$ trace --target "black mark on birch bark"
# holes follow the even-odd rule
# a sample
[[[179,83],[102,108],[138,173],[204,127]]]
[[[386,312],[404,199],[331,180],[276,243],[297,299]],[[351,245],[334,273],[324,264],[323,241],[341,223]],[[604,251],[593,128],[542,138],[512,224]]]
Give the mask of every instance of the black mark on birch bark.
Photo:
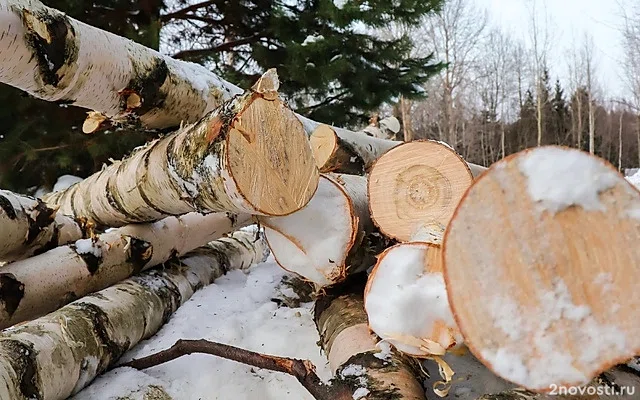
[[[9,273],[0,274],[0,301],[4,306],[6,312],[8,313],[9,317],[13,316],[21,301],[24,295],[24,284],[16,279],[14,275]]]

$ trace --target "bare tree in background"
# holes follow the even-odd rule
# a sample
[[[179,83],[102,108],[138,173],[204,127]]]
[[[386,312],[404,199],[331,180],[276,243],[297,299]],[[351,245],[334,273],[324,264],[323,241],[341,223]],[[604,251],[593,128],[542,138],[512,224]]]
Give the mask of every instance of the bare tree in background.
[[[540,20],[538,4],[538,0],[531,0],[530,17],[531,26],[530,27],[530,37],[532,48],[532,55],[534,63],[536,98],[537,141],[539,147],[542,143],[542,138],[544,133],[543,112],[544,108],[543,89],[543,73],[546,67],[548,55],[550,47],[550,27],[549,18],[544,0],[542,9],[544,20]]]
[[[640,10],[638,6],[629,7],[619,4],[623,15],[623,38],[622,42],[624,53],[623,65],[625,73],[624,78],[633,100],[634,109],[637,111],[640,107]],[[636,125],[636,133],[638,145],[638,165],[640,165],[640,114],[638,114]]]
[[[568,65],[569,75],[569,88],[571,93],[575,94],[572,102],[571,111],[571,130],[573,142],[580,150],[582,147],[583,119],[583,98],[580,94],[579,90],[583,87],[583,76],[581,72],[585,70],[581,64],[581,58],[574,40],[574,42],[571,47],[571,54]]]
[[[439,13],[428,18],[424,27],[424,31],[419,33],[424,41],[425,36],[434,46],[438,59],[448,64],[441,74],[442,115],[439,125],[439,139],[447,142],[456,148],[460,145],[457,130],[459,113],[456,109],[456,97],[471,78],[471,70],[477,65],[480,54],[478,47],[484,36],[488,19],[486,10],[480,10],[469,0],[451,0],[447,2]]]
[[[489,33],[482,47],[483,56],[481,64],[478,69],[478,93],[480,97],[482,107],[493,120],[500,133],[499,158],[506,156],[505,141],[505,126],[509,121],[509,116],[512,111],[512,99],[521,97],[521,76],[518,70],[518,44],[505,32],[497,28],[492,28]],[[497,154],[490,160],[482,160],[486,164],[497,161]]]
[[[594,155],[595,149],[595,101],[594,97],[595,83],[594,85],[595,76],[594,49],[593,37],[589,33],[585,32],[584,40],[581,53],[582,63],[584,70],[586,88],[587,92],[588,108],[588,119],[589,141],[589,152]]]

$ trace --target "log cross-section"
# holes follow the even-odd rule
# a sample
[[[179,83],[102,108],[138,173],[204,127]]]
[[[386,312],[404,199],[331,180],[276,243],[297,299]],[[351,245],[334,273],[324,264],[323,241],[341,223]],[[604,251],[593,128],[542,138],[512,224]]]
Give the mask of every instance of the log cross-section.
[[[137,150],[128,158],[113,164],[65,190],[48,195],[43,199],[50,205],[60,207],[60,212],[78,217],[84,217],[100,225],[119,226],[128,223],[154,221],[167,216],[183,214],[194,211],[205,213],[224,211],[261,215],[277,216],[290,214],[306,205],[316,190],[319,176],[304,129],[292,111],[277,97],[277,75],[270,70],[244,95],[227,102],[195,124],[187,126],[174,133],[156,140]]]

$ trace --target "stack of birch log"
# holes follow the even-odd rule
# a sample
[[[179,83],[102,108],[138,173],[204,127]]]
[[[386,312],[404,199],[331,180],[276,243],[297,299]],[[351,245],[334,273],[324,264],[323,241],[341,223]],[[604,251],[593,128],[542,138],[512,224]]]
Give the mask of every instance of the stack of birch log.
[[[573,149],[541,147],[513,155],[487,168],[468,163],[446,144],[429,140],[401,143],[321,124],[294,113],[278,94],[279,84],[275,70],[269,70],[246,92],[195,64],[174,60],[133,42],[79,22],[34,0],[0,0],[0,81],[43,99],[90,109],[82,130],[89,135],[116,125],[132,124],[144,129],[177,128],[68,188],[37,199],[0,190],[0,262],[0,350],[0,399],[64,399],[82,389],[140,341],[153,335],[192,294],[232,268],[243,269],[265,260],[269,248],[278,264],[313,286],[316,295],[315,322],[337,384],[346,385],[352,398],[383,399],[423,399],[430,396],[491,399],[546,398],[556,390],[591,398],[616,398],[615,389],[640,383],[630,360],[640,352],[640,327],[631,314],[640,308],[639,272],[640,193],[605,161]],[[439,373],[425,377],[430,362]],[[255,230],[240,229],[257,223],[263,228]]]

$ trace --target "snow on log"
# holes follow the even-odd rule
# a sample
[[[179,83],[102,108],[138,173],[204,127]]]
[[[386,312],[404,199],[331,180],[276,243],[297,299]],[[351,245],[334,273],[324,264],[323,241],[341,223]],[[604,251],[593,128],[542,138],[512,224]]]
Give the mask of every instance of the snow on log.
[[[203,216],[194,212],[180,217],[169,217],[156,223],[132,225],[110,230],[92,239],[81,239],[72,244],[56,248],[37,256],[8,264],[0,268],[0,329],[51,312],[89,293],[101,290],[139,272],[180,256],[241,227],[251,223],[251,216],[220,213]]]
[[[76,301],[51,314],[0,332],[0,398],[15,400],[62,400],[79,391],[118,360],[124,353],[141,341],[154,335],[177,308],[190,298],[195,291],[208,284],[231,269],[245,268],[266,259],[266,243],[250,232],[236,232],[232,237],[221,239],[190,254],[180,261],[172,261],[163,268],[146,272]]]
[[[331,285],[342,281],[350,274],[362,271],[374,263],[376,254],[386,247],[386,240],[375,230],[369,215],[366,187],[366,178],[361,176],[321,174],[317,190],[309,203],[299,211],[283,217],[259,217],[260,223],[264,227],[266,239],[277,263],[286,270],[297,274],[321,287]]]
[[[535,392],[548,393],[555,385],[568,387],[584,385],[601,372],[640,353],[640,327],[634,316],[640,306],[640,293],[637,289],[640,260],[640,193],[606,161],[575,149],[547,146],[523,151],[496,163],[474,183],[461,201],[447,229],[443,245],[444,276],[450,305],[466,344],[476,357],[501,377]]]
[[[391,149],[376,161],[369,174],[368,191],[372,219],[384,234],[400,241],[410,241],[415,240],[441,243],[443,233],[459,201],[472,182],[473,178],[468,166],[460,156],[448,146],[440,142],[426,140],[404,143]]]
[[[9,262],[29,257],[81,238],[85,235],[84,225],[70,217],[57,213],[56,209],[48,206],[40,200],[20,195],[4,190],[0,190],[0,261]]]
[[[441,249],[439,245],[415,242],[398,244],[384,251],[378,258],[378,262],[370,273],[364,294],[364,302],[370,328],[380,337],[404,353],[417,357],[427,357],[444,355],[447,350],[458,347],[463,343],[463,339],[455,323],[448,301],[442,272]]]
[[[194,211],[205,213],[223,211],[274,216],[287,215],[303,207],[311,198],[317,187],[318,175],[308,141],[301,124],[290,109],[279,99],[277,91],[279,82],[273,69],[262,76],[250,92],[223,105],[197,123],[154,141],[138,149],[129,157],[113,164],[65,190],[47,195],[43,198],[50,206],[59,206],[62,213],[88,219],[99,225],[114,227],[130,223],[154,221],[172,215],[179,215]]]
[[[310,140],[316,164],[322,173],[332,172],[354,174],[362,174],[368,171],[381,156],[393,148],[405,142],[395,141],[369,136],[361,132],[354,132],[317,123],[303,117],[299,117],[305,126],[305,130],[311,135]],[[472,174],[475,178],[488,168],[472,163],[467,163]]]
[[[238,88],[222,80],[200,65],[175,60],[127,39],[87,25],[33,0],[0,0],[0,81],[25,91],[38,98],[63,104],[71,104],[97,111],[114,120],[124,120],[135,115],[148,128],[162,128],[178,126],[183,122],[193,123],[231,97],[242,92]]]
[[[369,330],[367,324],[367,316],[364,310],[362,294],[363,286],[354,281],[347,284],[341,284],[317,300],[314,311],[314,317],[320,337],[320,344],[328,358],[331,370],[339,382],[349,385],[353,389],[353,399],[382,400],[392,399],[413,400],[425,400],[425,392],[418,378],[422,373],[416,360],[397,352],[384,342],[378,342],[375,336]]]

